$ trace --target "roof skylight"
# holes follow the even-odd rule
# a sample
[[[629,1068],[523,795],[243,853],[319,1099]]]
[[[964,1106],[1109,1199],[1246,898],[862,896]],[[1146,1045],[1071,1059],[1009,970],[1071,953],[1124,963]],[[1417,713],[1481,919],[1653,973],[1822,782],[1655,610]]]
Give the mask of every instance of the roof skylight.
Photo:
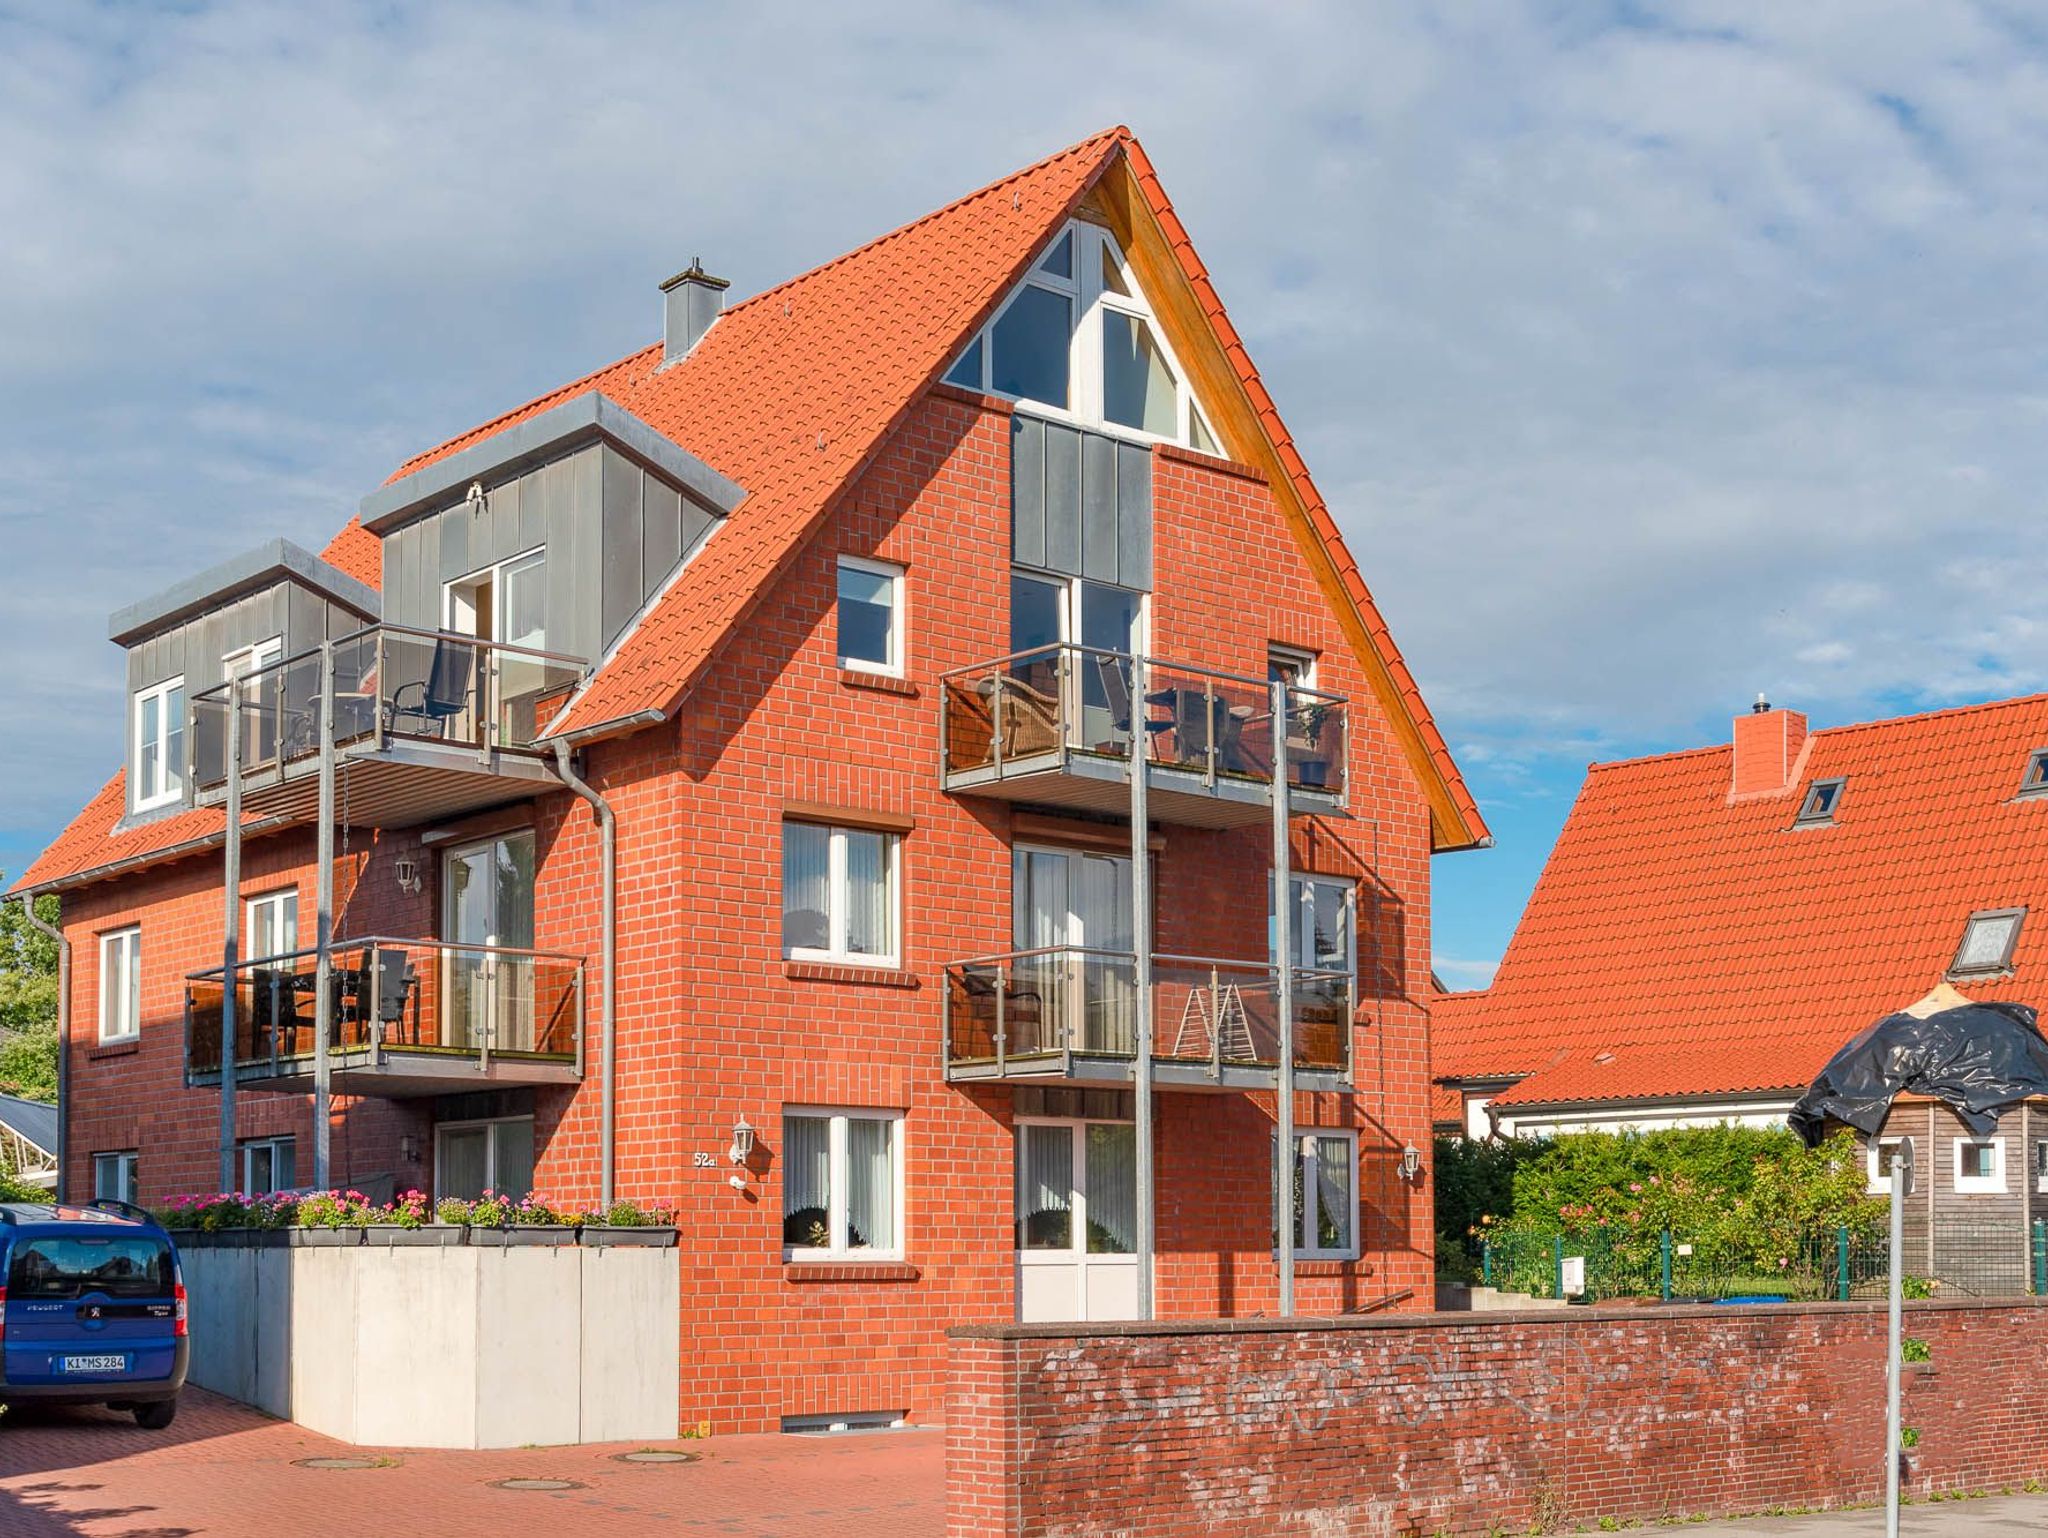
[[[2020,907],[1978,911],[1968,918],[1963,938],[1949,971],[1951,978],[1990,976],[2010,971],[2019,932],[2027,910]]]
[[[2029,754],[2021,785],[2018,794],[2023,797],[2048,796],[2048,748],[2037,748]]]
[[[1809,786],[1794,822],[1795,827],[1832,825],[1847,781],[1843,777],[1813,781]]]

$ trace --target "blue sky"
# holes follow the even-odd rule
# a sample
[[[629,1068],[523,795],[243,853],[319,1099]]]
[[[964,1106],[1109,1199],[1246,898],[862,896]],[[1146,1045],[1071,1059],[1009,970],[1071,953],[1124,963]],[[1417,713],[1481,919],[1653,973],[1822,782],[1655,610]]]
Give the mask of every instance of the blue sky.
[[[1497,850],[1437,861],[1436,953],[1449,982],[1489,975],[1589,761],[1716,740],[1759,689],[1825,723],[2037,689],[2048,674],[2048,555],[2039,532],[2048,385],[2041,166],[2048,161],[2048,41],[2034,11],[1945,0],[1628,5],[1386,3],[917,5],[0,6],[0,867],[17,871],[119,758],[119,657],[103,637],[110,609],[277,531],[316,546],[403,456],[652,337],[659,281],[697,255],[750,293],[1112,121],[1141,134],[1310,461],[1500,838]]]

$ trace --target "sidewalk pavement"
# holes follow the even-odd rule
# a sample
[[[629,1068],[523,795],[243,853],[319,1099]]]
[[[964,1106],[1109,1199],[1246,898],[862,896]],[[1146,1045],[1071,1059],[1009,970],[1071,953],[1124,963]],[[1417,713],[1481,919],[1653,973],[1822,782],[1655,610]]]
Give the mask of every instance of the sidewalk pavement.
[[[2040,1538],[2048,1533],[2048,1496],[2015,1496],[1962,1501],[1925,1502],[1905,1507],[1901,1513],[1901,1538]],[[1694,1538],[1882,1538],[1885,1526],[1882,1508],[1801,1516],[1760,1518],[1646,1531],[1666,1531]]]

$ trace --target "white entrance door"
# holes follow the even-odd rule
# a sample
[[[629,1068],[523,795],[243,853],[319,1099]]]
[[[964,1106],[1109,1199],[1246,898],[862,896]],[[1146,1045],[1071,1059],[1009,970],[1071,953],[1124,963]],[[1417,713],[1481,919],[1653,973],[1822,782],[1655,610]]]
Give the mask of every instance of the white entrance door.
[[[450,943],[445,970],[444,1039],[440,1044],[474,1050],[488,1044],[492,1050],[529,1051],[534,1049],[533,963],[529,957],[500,954],[502,948],[531,949],[534,935],[534,837],[528,830],[449,851],[445,858],[444,937]]]
[[[1017,1158],[1017,1316],[1020,1322],[1101,1321],[1137,1318],[1135,1134],[1131,1123],[1022,1120],[1015,1127]]]

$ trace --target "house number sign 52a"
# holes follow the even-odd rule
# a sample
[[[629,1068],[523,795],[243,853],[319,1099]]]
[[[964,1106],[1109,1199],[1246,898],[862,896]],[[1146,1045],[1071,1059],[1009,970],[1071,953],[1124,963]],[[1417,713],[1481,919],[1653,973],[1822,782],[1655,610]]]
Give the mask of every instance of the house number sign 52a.
[[[700,1151],[693,1154],[693,1167],[699,1169],[714,1168],[716,1163],[714,1155],[710,1153]]]

